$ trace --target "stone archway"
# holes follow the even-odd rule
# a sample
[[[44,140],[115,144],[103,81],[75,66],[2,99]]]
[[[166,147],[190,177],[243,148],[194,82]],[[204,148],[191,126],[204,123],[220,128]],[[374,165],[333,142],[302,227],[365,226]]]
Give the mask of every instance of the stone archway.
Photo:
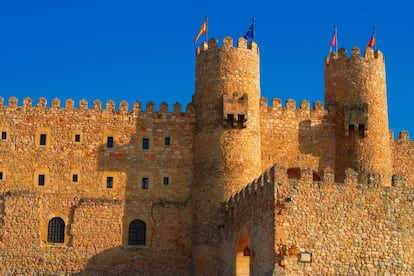
[[[239,235],[237,243],[236,260],[236,276],[249,276],[250,274],[250,265],[251,249],[249,235],[246,227],[243,227],[240,232]]]

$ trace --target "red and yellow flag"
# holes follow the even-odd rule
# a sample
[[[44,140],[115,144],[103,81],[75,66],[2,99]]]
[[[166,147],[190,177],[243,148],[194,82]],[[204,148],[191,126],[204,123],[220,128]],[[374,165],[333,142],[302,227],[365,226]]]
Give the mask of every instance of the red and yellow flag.
[[[367,47],[373,47],[375,46],[375,42],[376,30],[374,26],[374,29],[372,33],[372,35],[367,45]]]
[[[204,20],[200,29],[198,33],[194,39],[194,44],[197,43],[198,40],[200,36],[204,34],[204,36],[207,32],[207,18],[204,19],[206,20]]]

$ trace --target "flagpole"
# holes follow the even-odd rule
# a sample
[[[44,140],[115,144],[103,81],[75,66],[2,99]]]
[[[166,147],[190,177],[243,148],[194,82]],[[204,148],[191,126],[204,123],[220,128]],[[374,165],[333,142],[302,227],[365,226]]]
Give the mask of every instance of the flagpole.
[[[376,30],[376,26],[374,26],[373,33],[374,31],[373,35],[374,39],[374,51],[378,50],[377,49],[377,45]]]
[[[207,13],[205,18],[206,24],[206,28],[205,41],[207,44],[208,40],[208,17]]]
[[[338,39],[337,28],[335,25],[334,29],[336,30],[334,30],[336,38],[336,45],[335,46],[336,50],[336,54],[338,54]]]
[[[252,18],[252,28],[253,26],[252,35],[252,41],[256,40],[255,39],[255,18]]]

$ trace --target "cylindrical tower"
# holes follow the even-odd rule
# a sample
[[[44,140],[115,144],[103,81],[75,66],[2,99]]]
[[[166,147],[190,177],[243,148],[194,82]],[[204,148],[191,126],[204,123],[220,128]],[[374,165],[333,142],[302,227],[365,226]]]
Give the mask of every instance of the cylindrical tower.
[[[215,39],[209,40],[208,45],[204,43],[197,49],[196,60],[196,86],[193,99],[196,115],[196,128],[194,140],[194,173],[193,196],[195,227],[194,235],[193,258],[196,271],[209,276],[208,270],[217,274],[223,267],[223,259],[221,255],[221,241],[220,232],[224,224],[221,207],[223,202],[240,190],[261,173],[260,119],[259,114],[260,84],[259,57],[259,51],[255,42],[247,44],[245,39],[240,38],[235,48],[231,38],[226,37],[221,48]]]
[[[352,49],[351,57],[347,57],[345,49],[340,49],[339,54],[332,53],[325,59],[325,100],[327,107],[335,111],[336,123],[336,147],[335,172],[339,181],[343,180],[345,169],[351,168],[358,172],[361,183],[367,183],[369,179],[368,174],[379,174],[382,185],[388,185],[391,181],[392,168],[390,140],[388,121],[385,67],[384,58],[381,52],[367,48],[363,57],[360,56],[360,49],[356,47]]]

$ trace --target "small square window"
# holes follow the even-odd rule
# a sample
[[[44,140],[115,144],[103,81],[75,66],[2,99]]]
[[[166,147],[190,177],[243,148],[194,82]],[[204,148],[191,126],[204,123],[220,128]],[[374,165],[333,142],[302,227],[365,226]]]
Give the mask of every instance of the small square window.
[[[142,149],[146,149],[145,150],[149,149],[150,145],[150,143],[149,138],[143,138],[142,141]]]
[[[0,172],[0,180],[3,180],[3,172]]]
[[[46,134],[40,134],[40,145],[44,145],[42,146],[46,145],[46,139],[47,141],[46,137],[47,138]]]
[[[113,148],[114,146],[114,137],[112,136],[108,136],[107,139],[107,148]]]
[[[171,141],[170,137],[165,137],[165,145],[170,145]]]
[[[7,132],[6,131],[2,131],[1,134],[1,138],[2,140],[6,140],[7,138]]]
[[[113,181],[114,181],[113,177],[108,176],[106,180],[106,187],[109,188],[113,188]]]
[[[79,134],[75,134],[75,142],[80,142],[81,138],[81,135]]]
[[[78,175],[77,174],[73,174],[72,177],[72,182],[78,182]]]
[[[45,175],[43,174],[39,174],[38,177],[38,185],[40,186],[44,186],[45,184]]]
[[[149,178],[142,178],[142,189],[146,189],[145,190],[149,188]]]
[[[163,180],[163,184],[165,185],[169,185],[169,177],[164,177]]]

